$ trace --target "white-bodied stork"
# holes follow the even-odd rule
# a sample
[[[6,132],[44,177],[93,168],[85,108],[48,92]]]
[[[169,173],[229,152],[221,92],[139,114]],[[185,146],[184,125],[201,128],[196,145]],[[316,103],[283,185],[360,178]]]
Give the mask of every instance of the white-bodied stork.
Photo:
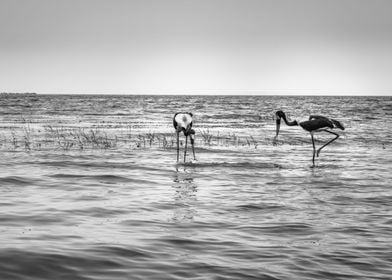
[[[309,120],[303,121],[298,123],[296,120],[292,121],[288,121],[286,115],[283,111],[276,111],[276,135],[273,139],[277,139],[280,129],[280,123],[282,118],[286,124],[286,125],[291,126],[300,126],[306,131],[310,132],[313,146],[313,156],[312,160],[314,165],[315,154],[318,157],[322,149],[334,141],[339,138],[339,134],[327,129],[333,129],[337,128],[343,130],[345,129],[341,122],[323,116],[317,115],[310,115]],[[313,134],[317,132],[326,132],[336,136],[321,147],[316,151]]]
[[[185,145],[184,158],[184,162],[186,161],[187,145],[188,140],[188,136],[190,136],[190,140],[191,142],[193,155],[195,160],[196,160],[194,148],[194,143],[195,131],[192,127],[193,123],[193,114],[188,112],[179,112],[174,115],[173,120],[173,125],[176,131],[177,145],[177,163],[179,160],[179,135],[182,131],[184,134],[186,138]]]

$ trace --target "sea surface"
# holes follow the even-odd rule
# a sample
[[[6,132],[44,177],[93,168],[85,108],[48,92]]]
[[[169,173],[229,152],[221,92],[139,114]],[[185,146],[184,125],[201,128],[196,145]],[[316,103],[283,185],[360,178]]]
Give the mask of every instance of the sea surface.
[[[0,97],[0,279],[281,279],[392,279],[392,97],[210,96],[141,96],[40,95],[29,97]],[[312,147],[310,134],[299,127],[282,126],[278,141],[274,142],[276,109],[285,111],[291,119],[307,118],[311,114],[325,115],[341,121],[345,127],[337,140],[323,150],[312,167]],[[196,161],[188,144],[187,163],[183,162],[185,137],[181,135],[180,162],[176,163],[176,146],[172,117],[177,111],[194,112]],[[328,141],[333,135],[321,133],[315,135],[317,147]]]

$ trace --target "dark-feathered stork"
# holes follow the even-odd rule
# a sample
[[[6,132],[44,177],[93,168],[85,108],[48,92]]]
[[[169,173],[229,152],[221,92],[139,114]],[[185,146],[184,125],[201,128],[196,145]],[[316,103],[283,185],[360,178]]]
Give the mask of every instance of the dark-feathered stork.
[[[196,160],[194,148],[194,141],[195,131],[192,127],[193,123],[193,114],[188,112],[182,113],[184,112],[179,112],[174,115],[173,120],[173,125],[176,130],[177,144],[177,163],[179,160],[179,135],[181,131],[183,132],[186,138],[185,145],[184,158],[184,162],[186,161],[187,145],[188,140],[188,136],[190,136],[190,140],[191,142],[193,155],[195,160]]]
[[[287,126],[300,126],[306,131],[310,132],[313,146],[313,167],[314,165],[315,154],[318,157],[322,149],[334,141],[339,138],[339,134],[338,134],[327,129],[333,129],[337,128],[343,130],[345,129],[341,122],[323,116],[315,115],[310,115],[309,120],[303,121],[298,123],[296,120],[292,121],[288,121],[286,115],[283,111],[276,111],[276,135],[274,139],[277,139],[280,129],[281,118],[283,119]],[[321,147],[316,151],[314,140],[314,136],[312,135],[316,132],[327,132],[336,136]]]

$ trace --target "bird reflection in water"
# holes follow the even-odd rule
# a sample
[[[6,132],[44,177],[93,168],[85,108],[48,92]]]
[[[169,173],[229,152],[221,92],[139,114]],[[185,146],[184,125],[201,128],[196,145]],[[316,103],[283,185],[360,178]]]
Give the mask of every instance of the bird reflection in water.
[[[174,211],[172,220],[175,222],[191,222],[196,214],[195,205],[197,201],[197,197],[196,195],[198,187],[194,181],[194,177],[191,170],[187,170],[186,166],[181,167],[183,168],[176,167],[176,170],[173,181],[174,183],[173,187],[175,191],[174,196]]]

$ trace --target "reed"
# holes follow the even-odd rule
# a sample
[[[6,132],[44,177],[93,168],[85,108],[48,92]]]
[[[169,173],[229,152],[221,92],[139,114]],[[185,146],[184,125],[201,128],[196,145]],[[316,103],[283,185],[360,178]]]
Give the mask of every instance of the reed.
[[[210,133],[209,129],[205,129],[207,130],[200,130],[200,134],[204,140],[204,144],[208,145],[209,147],[211,144],[211,140],[213,139],[213,135]]]
[[[21,122],[14,126],[3,129],[0,140],[0,149],[5,150],[23,150],[28,151],[35,150],[50,149],[67,151],[72,150],[103,149],[101,150],[114,149],[143,149],[152,148],[173,149],[176,145],[176,133],[160,133],[152,131],[136,134],[131,126],[127,125],[118,126],[114,127],[109,125],[95,125],[88,127],[74,127],[47,125],[38,127],[27,120],[23,118],[23,123]],[[253,135],[248,136],[244,135],[240,136],[234,133],[222,133],[220,130],[214,133],[208,129],[200,129],[196,135],[195,142],[196,148],[205,146],[212,147],[222,147],[235,148],[244,147],[256,149],[262,144],[267,145],[272,145],[272,140],[268,138],[262,139],[256,139]],[[182,138],[180,144],[184,144]]]

